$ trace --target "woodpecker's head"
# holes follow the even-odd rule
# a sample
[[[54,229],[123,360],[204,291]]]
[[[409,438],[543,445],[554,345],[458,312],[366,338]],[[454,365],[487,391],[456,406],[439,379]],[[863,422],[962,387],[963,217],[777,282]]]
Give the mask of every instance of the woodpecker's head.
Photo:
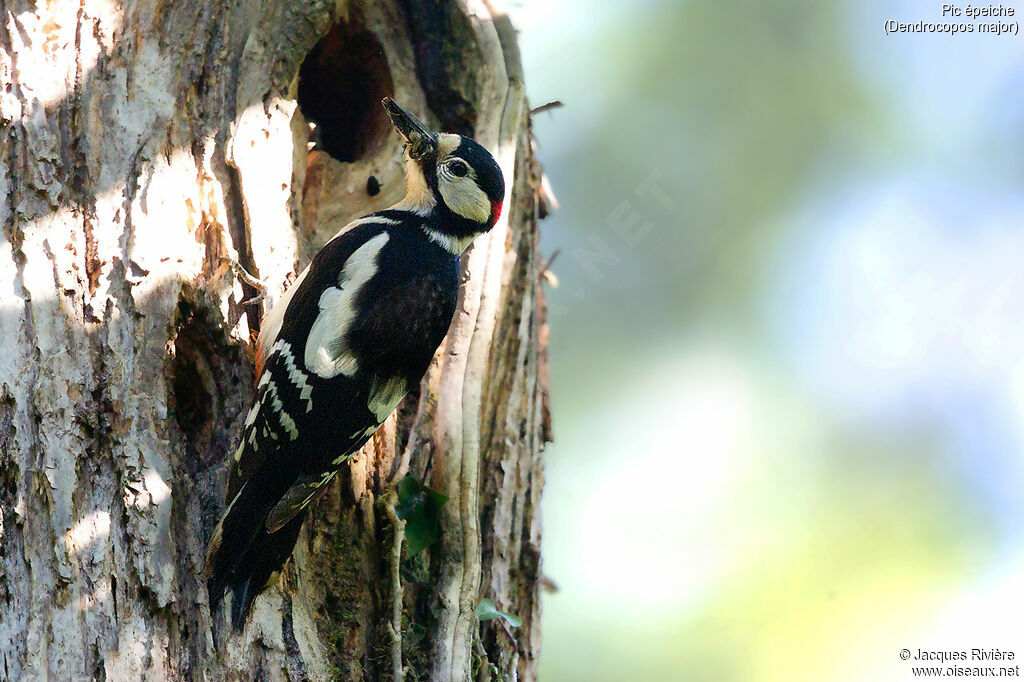
[[[500,216],[505,188],[501,170],[489,152],[474,140],[459,135],[433,132],[421,121],[389,98],[384,98],[383,105],[397,130],[406,141],[408,195],[402,203],[407,208],[423,213],[437,212],[441,230],[456,238],[469,238],[490,229]]]

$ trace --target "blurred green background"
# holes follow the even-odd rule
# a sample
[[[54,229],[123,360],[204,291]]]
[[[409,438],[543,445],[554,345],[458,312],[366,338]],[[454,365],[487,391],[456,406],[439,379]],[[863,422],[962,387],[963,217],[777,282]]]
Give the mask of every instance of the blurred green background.
[[[544,680],[667,680],[727,682],[913,679],[898,650],[1000,648],[1024,657],[1024,190],[1024,38],[1002,35],[884,35],[883,21],[941,21],[941,2],[658,1],[520,0],[510,11],[519,29],[532,105],[560,99],[566,107],[536,116],[537,150],[563,208],[542,224],[544,255],[561,250],[552,267],[561,284],[550,291],[552,386],[556,441],[548,450],[544,516],[544,571],[561,589],[545,597],[541,673]]]

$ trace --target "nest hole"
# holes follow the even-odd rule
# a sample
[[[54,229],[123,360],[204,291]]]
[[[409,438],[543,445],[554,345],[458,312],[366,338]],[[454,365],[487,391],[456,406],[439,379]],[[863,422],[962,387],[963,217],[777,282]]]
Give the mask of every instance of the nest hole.
[[[316,124],[316,136],[319,148],[338,161],[353,162],[370,156],[380,149],[388,134],[389,122],[381,104],[382,97],[394,95],[394,85],[383,47],[373,34],[355,22],[343,21],[333,25],[326,35],[317,42],[300,66],[298,86],[298,105],[305,119]]]
[[[229,446],[231,421],[245,408],[245,401],[249,396],[245,388],[249,378],[248,365],[239,347],[227,335],[217,310],[209,303],[198,300],[184,291],[178,305],[174,334],[168,343],[169,361],[167,372],[168,403],[186,444],[186,469],[194,475],[218,463],[225,455]]]
[[[175,341],[175,356],[173,374],[173,387],[175,402],[175,418],[182,430],[191,440],[208,441],[215,394],[209,374],[209,368],[189,329],[177,337]]]

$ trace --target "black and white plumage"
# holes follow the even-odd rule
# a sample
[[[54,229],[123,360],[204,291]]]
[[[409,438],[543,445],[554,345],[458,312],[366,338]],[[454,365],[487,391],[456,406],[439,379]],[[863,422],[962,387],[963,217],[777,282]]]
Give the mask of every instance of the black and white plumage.
[[[230,472],[225,511],[209,542],[205,573],[213,610],[229,588],[232,592],[232,624],[240,630],[256,596],[268,587],[291,555],[308,505],[389,416],[410,388],[420,381],[452,321],[458,292],[460,255],[474,237],[492,228],[500,213],[505,189],[500,167],[483,147],[467,137],[435,133],[388,98],[383,104],[406,142],[407,195],[398,205],[352,222],[320,250],[265,318],[257,345],[257,398],[247,417]]]

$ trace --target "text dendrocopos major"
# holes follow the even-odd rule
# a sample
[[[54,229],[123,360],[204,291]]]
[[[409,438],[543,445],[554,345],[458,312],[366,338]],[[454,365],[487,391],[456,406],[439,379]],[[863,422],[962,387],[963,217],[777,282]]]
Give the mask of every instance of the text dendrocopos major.
[[[382,103],[405,142],[407,194],[397,205],[351,222],[324,246],[264,318],[257,346],[257,396],[247,418],[230,471],[224,513],[210,538],[205,571],[212,612],[229,587],[232,591],[232,625],[241,630],[255,598],[271,584],[293,550],[308,505],[381,425],[411,387],[421,380],[454,315],[459,283],[459,259],[474,237],[491,229],[500,215],[505,191],[502,173],[492,156],[472,138],[434,132],[387,97]]]

